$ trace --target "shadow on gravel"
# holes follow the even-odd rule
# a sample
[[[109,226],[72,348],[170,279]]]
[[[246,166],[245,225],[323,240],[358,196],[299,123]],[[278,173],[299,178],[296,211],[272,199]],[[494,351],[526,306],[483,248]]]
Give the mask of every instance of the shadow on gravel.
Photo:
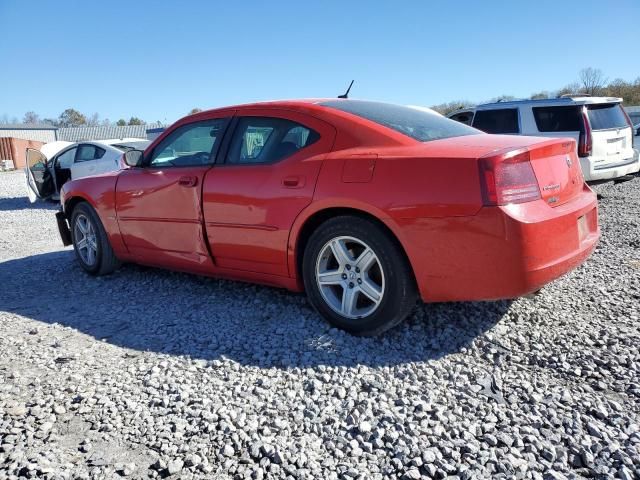
[[[498,322],[509,309],[510,301],[423,305],[402,325],[376,338],[354,337],[332,328],[311,309],[304,296],[277,289],[128,265],[111,276],[96,278],[86,275],[77,265],[72,251],[64,250],[0,263],[0,285],[4,286],[0,300],[0,311],[11,312],[47,324],[57,323],[115,345],[140,351],[150,351],[208,360],[227,358],[245,365],[278,368],[357,365],[382,366],[434,359],[457,352]]]
[[[29,209],[57,209],[59,205],[52,202],[37,201],[39,202],[32,204],[26,196],[24,197],[20,197],[0,198],[0,211],[11,211]]]

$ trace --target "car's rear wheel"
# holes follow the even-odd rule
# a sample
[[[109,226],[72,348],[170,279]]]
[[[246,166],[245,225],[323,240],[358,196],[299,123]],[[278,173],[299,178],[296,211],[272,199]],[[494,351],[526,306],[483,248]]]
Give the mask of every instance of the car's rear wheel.
[[[71,216],[71,231],[75,254],[82,268],[87,272],[93,275],[105,275],[113,272],[121,265],[112,249],[103,226],[95,210],[88,203],[84,202],[75,206]]]
[[[400,323],[416,304],[417,293],[411,269],[398,244],[383,227],[368,219],[354,216],[340,216],[326,221],[312,234],[305,249],[303,261],[303,278],[308,297],[313,306],[331,323],[354,334],[363,335],[376,335]]]

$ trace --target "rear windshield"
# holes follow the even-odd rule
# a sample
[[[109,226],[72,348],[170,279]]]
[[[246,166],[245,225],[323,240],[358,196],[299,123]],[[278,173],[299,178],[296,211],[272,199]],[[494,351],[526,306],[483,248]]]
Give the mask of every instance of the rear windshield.
[[[575,132],[582,131],[583,125],[581,111],[582,106],[572,106],[535,107],[533,107],[533,113],[538,131],[543,132]]]
[[[615,103],[613,104],[593,104],[587,105],[587,110],[590,123],[592,130],[602,130],[629,127],[624,114],[620,103]]]
[[[394,130],[422,142],[467,135],[481,134],[478,130],[431,112],[404,106],[377,102],[354,100],[334,100],[321,103],[320,105],[332,108],[356,115]]]
[[[473,120],[473,126],[478,129],[487,133],[494,134],[519,134],[518,110],[514,108],[505,108],[501,109],[481,110],[477,111]]]

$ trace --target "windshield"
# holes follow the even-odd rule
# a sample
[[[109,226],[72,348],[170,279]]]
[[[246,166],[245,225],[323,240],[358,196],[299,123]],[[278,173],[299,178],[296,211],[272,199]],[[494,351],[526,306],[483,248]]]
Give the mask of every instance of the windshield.
[[[587,110],[590,123],[592,130],[603,130],[610,129],[625,128],[629,126],[621,106],[618,102],[613,104],[595,104],[587,105]]]
[[[368,101],[352,100],[332,100],[320,104],[320,105],[332,108],[356,115],[394,130],[422,142],[467,135],[483,134],[479,130],[446,118],[434,112],[399,105]]]

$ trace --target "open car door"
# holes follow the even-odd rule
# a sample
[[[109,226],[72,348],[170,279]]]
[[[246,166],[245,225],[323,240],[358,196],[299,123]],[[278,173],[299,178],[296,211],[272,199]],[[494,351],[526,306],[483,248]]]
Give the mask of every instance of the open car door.
[[[47,199],[55,193],[55,185],[54,180],[48,166],[47,158],[39,150],[28,148],[26,152],[26,166],[25,171],[27,183],[27,195],[32,204],[38,199]]]

